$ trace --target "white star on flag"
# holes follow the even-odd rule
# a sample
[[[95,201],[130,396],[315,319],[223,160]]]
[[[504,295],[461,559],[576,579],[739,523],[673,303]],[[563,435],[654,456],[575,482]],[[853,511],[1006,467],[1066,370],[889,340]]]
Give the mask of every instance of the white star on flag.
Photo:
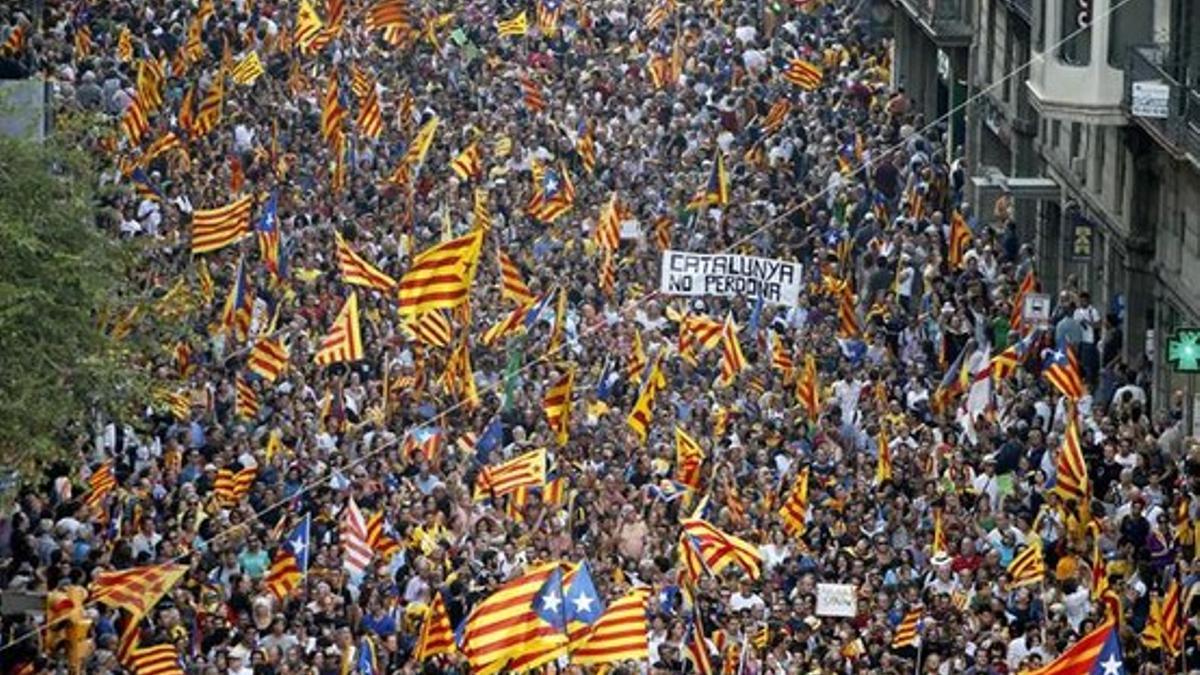
[[[581,613],[585,613],[591,610],[593,600],[586,592],[579,594],[581,595],[573,600],[577,612]]]

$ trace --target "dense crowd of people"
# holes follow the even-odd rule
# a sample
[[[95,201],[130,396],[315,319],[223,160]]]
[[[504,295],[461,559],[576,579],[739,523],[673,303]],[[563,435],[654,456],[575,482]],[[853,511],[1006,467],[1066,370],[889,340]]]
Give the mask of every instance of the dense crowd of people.
[[[342,25],[315,54],[297,48],[295,2],[47,2],[40,17],[11,4],[0,11],[0,41],[24,33],[2,59],[52,82],[56,114],[89,120],[88,147],[102,165],[98,228],[140,245],[141,259],[129,281],[170,328],[173,340],[142,360],[176,404],[159,399],[72,442],[79,466],[23,491],[0,529],[0,577],[7,589],[42,592],[93,581],[100,572],[168,562],[187,564],[187,574],[141,621],[140,644],[174,643],[187,673],[350,673],[362,635],[377,637],[379,673],[468,672],[461,655],[416,660],[413,649],[436,593],[457,627],[488,592],[535,561],[587,561],[601,597],[611,602],[632,586],[649,586],[649,658],[608,672],[688,673],[685,638],[699,612],[717,667],[736,673],[1011,673],[1043,665],[1116,612],[1127,672],[1165,673],[1200,667],[1194,607],[1200,444],[1181,427],[1181,401],[1151,401],[1145,364],[1127,360],[1120,315],[1096,308],[1081,288],[1060,288],[1047,329],[1012,325],[1020,286],[1037,266],[1005,203],[979,214],[964,202],[965,158],[892,82],[888,44],[849,2],[554,3],[558,25],[542,36],[535,6],[513,2],[411,3],[411,31],[367,30],[364,4],[350,2]],[[429,347],[405,328],[394,294],[360,288],[364,358],[321,367],[312,358],[350,289],[339,272],[334,233],[392,278],[402,277],[415,253],[479,225],[476,188],[484,188],[490,224],[467,310],[450,312],[455,344]],[[746,254],[801,262],[806,282],[798,306],[657,293],[662,247]],[[256,223],[273,199],[287,274],[269,270],[253,237],[210,254],[191,255],[191,215],[252,195]],[[757,580],[733,567],[702,578],[686,602],[680,595],[680,520],[697,510],[719,529],[757,545],[764,559]],[[566,496],[475,501],[471,492],[482,467],[543,447]],[[484,344],[483,333],[517,306],[502,296],[495,250],[514,259],[534,297],[567,295],[561,327],[552,305],[521,334]],[[398,544],[354,581],[345,573],[338,524],[351,499]],[[749,368],[721,387],[722,349],[679,350],[688,317],[733,318]],[[280,599],[265,584],[278,546],[308,513],[312,547],[301,587]],[[120,130],[145,58],[166,64],[162,99],[138,145]],[[143,163],[150,142],[183,126],[182,113],[223,80],[224,104],[216,126]],[[1088,504],[1073,504],[1054,491],[1065,428],[1077,413],[1090,488]],[[50,669],[33,621],[8,616],[0,659],[11,668]],[[545,223],[527,214],[536,171],[568,176],[576,194],[569,213]],[[666,375],[645,443],[626,424],[645,378],[630,364],[640,348]],[[120,672],[118,611],[89,602],[94,645],[88,672]],[[1088,391],[1072,406],[1043,378],[1041,349],[1070,347]],[[542,407],[548,389],[570,363],[577,369],[568,442],[560,446]],[[248,375],[246,361],[255,334],[282,336],[291,350],[286,370],[274,383]],[[988,387],[950,394],[964,360],[993,356],[1030,341],[1013,372],[984,374]],[[1154,611],[1174,580],[1184,591],[1182,651],[1154,645]],[[614,193],[626,211],[613,282],[606,284],[594,231]],[[699,440],[705,454],[699,490],[678,495],[675,426]],[[442,374],[458,340],[467,340],[478,404],[447,391]],[[338,78],[348,116],[340,160],[321,130],[329,78]],[[816,584],[854,584],[854,617],[818,616]],[[810,473],[804,533],[786,528],[777,512],[803,469]],[[1008,565],[1033,539],[1041,542],[1046,570],[1039,584],[1013,584]],[[222,316],[241,267],[255,308],[249,330],[228,327]],[[361,75],[379,95],[384,129],[377,139],[356,127]],[[407,177],[396,175],[420,128],[435,115],[441,121],[428,153]],[[815,357],[820,409],[811,416],[794,393],[803,361]],[[220,471],[253,469],[253,483],[231,502],[214,495]],[[449,164],[473,140],[482,148],[483,176],[462,178]],[[897,626],[915,608],[922,608],[919,644],[894,647]],[[96,505],[87,500],[89,477],[109,465],[117,486]],[[820,84],[800,87],[783,75],[797,58],[821,68]],[[711,187],[718,155],[728,179],[728,204],[693,198]],[[249,85],[225,79],[253,51],[265,70]],[[1093,572],[1098,555],[1120,608],[1101,601]],[[499,36],[495,23],[528,13],[528,34]],[[440,447],[426,455],[409,447],[412,434],[440,433]],[[258,411],[236,410],[239,381],[256,391]],[[954,218],[965,221],[971,239],[951,252]],[[537,83],[546,107],[532,110],[521,78]],[[190,58],[179,57],[198,23],[201,43]],[[776,349],[793,357],[791,373],[772,364]],[[846,285],[859,328],[845,327]],[[565,658],[547,668],[583,673]],[[595,159],[579,149],[590,132]]]

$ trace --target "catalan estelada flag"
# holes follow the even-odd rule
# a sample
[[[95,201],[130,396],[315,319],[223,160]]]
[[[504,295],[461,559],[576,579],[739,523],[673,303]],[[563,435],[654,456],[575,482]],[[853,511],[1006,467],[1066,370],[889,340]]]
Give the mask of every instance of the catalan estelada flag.
[[[252,204],[252,197],[247,195],[225,206],[213,209],[198,209],[193,213],[192,230],[192,254],[200,254],[214,252],[238,241],[250,232],[250,219]]]
[[[522,487],[531,488],[544,486],[546,471],[546,450],[538,449],[498,464],[483,467],[476,479],[474,489],[474,500],[481,501],[488,498],[497,499],[513,492]]]
[[[249,86],[253,85],[258,78],[265,73],[265,68],[258,56],[257,52],[251,51],[240,59],[230,72],[231,79],[238,85]]]
[[[627,594],[613,602],[589,630],[582,644],[572,649],[571,662],[580,665],[594,665],[619,662],[628,660],[637,661],[647,659],[649,654],[648,643],[647,608],[650,590],[643,587],[630,589]]]
[[[497,21],[495,25],[499,36],[503,37],[512,36],[524,36],[528,31],[528,23],[526,11],[523,11],[518,14],[508,19]]]
[[[554,433],[559,446],[565,445],[569,437],[571,401],[576,368],[572,367],[549,388],[542,402],[549,426]]]
[[[556,651],[559,647],[564,654],[569,639],[561,626],[545,619],[539,611],[544,607],[534,605],[553,574],[561,575],[561,563],[553,562],[533,567],[520,576],[501,585],[471,611],[464,626],[460,643],[461,652],[467,657],[473,672],[498,672],[508,660],[522,654],[537,651]]]
[[[313,53],[322,47],[319,41],[324,25],[309,0],[300,0],[294,27],[293,40],[302,53],[309,54]]]
[[[1104,623],[1070,647],[1051,663],[1032,671],[1026,671],[1025,675],[1123,675],[1128,672],[1124,667],[1123,654],[1115,622]]]
[[[1045,564],[1040,540],[1032,537],[1028,544],[1016,554],[1010,562],[1006,570],[1011,579],[1011,586],[1015,588],[1035,584],[1041,582],[1045,574]]]
[[[788,533],[795,537],[801,537],[806,530],[806,517],[808,506],[808,494],[809,468],[805,467],[797,476],[794,486],[778,512]]]
[[[1043,376],[1053,387],[1060,394],[1072,402],[1077,402],[1085,393],[1085,386],[1076,360],[1071,347],[1067,346],[1062,350],[1048,350],[1043,365]]]
[[[795,57],[789,64],[783,74],[784,79],[793,84],[809,91],[817,89],[821,84],[823,77],[823,70],[818,66],[810,62]]]
[[[454,653],[456,649],[454,634],[441,591],[436,589],[433,592],[433,598],[425,615],[417,645],[415,649],[414,658],[419,662],[434,656]]]
[[[341,233],[335,230],[336,257],[343,281],[348,284],[362,286],[388,293],[396,286],[396,281],[360,256],[345,240]]]
[[[250,371],[269,382],[273,382],[286,370],[290,354],[287,346],[279,338],[264,338],[256,341],[248,357],[247,366]]]
[[[357,293],[351,292],[334,321],[327,335],[321,340],[319,348],[314,357],[314,363],[324,366],[341,362],[351,362],[361,360],[364,356],[360,325]]]
[[[113,608],[126,610],[135,620],[139,620],[188,572],[188,564],[165,564],[131,568],[119,571],[100,571],[90,586],[90,599]]]
[[[485,231],[477,228],[469,234],[437,244],[418,255],[398,283],[399,313],[404,317],[437,309],[447,309],[455,307],[466,301],[475,266],[478,260]]]

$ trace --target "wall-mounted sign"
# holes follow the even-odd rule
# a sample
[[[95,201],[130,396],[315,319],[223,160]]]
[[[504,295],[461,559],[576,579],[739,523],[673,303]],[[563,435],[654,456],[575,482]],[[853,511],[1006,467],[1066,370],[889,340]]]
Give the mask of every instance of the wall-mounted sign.
[[[1170,86],[1159,81],[1139,81],[1132,83],[1131,100],[1131,114],[1136,117],[1166,119],[1169,115]]]

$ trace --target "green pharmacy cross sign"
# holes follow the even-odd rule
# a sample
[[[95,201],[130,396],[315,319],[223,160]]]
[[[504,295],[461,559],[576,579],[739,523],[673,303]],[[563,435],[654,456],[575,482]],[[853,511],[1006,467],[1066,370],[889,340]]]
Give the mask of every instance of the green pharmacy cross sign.
[[[1200,328],[1183,328],[1176,331],[1168,340],[1168,349],[1167,358],[1174,366],[1177,373],[1193,373],[1200,372]]]

